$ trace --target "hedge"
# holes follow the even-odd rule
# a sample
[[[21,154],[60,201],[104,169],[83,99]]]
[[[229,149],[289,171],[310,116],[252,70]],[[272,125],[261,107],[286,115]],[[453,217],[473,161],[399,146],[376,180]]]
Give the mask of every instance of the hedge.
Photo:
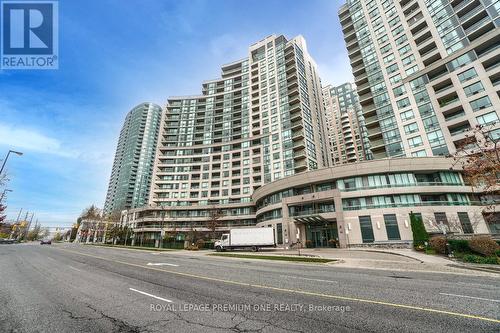
[[[426,230],[424,225],[422,219],[418,217],[412,212],[410,214],[410,219],[411,227],[413,235],[413,239],[414,247],[421,246],[423,246],[429,239],[429,235]]]

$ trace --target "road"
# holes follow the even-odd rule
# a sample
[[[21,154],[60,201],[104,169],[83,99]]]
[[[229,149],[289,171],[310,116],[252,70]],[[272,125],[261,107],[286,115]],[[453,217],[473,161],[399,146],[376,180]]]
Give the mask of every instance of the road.
[[[0,332],[310,332],[431,332],[442,331],[465,332],[498,332],[500,328],[500,279],[494,276],[480,276],[342,268],[331,264],[307,264],[213,257],[181,251],[163,253],[67,244],[56,244],[49,246],[33,244],[0,245]]]

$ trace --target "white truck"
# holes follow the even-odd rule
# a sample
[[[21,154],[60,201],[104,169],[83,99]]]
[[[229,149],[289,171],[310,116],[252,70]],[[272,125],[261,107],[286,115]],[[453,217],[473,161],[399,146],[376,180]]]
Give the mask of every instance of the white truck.
[[[251,228],[243,228],[233,229],[227,234],[223,234],[220,240],[216,241],[214,245],[215,249],[219,252],[227,249],[244,248],[249,248],[255,252],[264,247],[275,247],[276,245],[274,233],[274,229],[271,227],[255,227]]]

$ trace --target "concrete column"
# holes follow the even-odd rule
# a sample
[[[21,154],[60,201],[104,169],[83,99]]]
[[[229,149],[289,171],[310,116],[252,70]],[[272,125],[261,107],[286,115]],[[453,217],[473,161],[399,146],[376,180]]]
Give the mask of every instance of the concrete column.
[[[335,208],[336,215],[337,219],[337,228],[339,240],[339,248],[346,248],[349,244],[347,231],[345,224],[343,212],[342,203],[341,192],[336,188],[333,192],[333,197]]]

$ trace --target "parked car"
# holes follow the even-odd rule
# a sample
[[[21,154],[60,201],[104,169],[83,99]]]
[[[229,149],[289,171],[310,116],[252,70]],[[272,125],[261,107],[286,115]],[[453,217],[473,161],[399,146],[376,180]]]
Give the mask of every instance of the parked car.
[[[44,239],[40,241],[41,246],[42,245],[47,244],[47,245],[51,245],[51,240],[49,239]]]

